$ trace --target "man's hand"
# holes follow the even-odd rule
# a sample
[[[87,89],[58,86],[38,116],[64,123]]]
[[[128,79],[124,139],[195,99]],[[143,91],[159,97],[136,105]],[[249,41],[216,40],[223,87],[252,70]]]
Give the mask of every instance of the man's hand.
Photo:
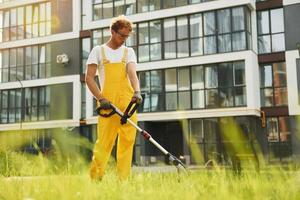
[[[105,110],[110,109],[111,109],[111,107],[110,103],[107,99],[103,98],[102,98],[100,99],[99,100],[100,104],[100,108]]]
[[[140,104],[143,102],[143,97],[142,99],[141,92],[139,91],[135,91],[133,96],[131,100],[131,101],[135,103]]]

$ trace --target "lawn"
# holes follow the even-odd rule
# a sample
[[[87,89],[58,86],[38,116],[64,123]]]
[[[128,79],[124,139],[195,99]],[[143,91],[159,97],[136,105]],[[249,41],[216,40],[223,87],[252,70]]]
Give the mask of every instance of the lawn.
[[[290,167],[284,169],[281,167],[266,167],[258,172],[254,170],[248,169],[243,170],[240,174],[235,173],[230,169],[219,168],[190,170],[188,174],[179,174],[174,170],[162,172],[139,170],[135,167],[130,178],[125,181],[119,181],[115,173],[115,163],[111,161],[106,174],[101,182],[94,182],[89,179],[88,174],[88,163],[80,158],[71,160],[63,158],[52,160],[52,161],[40,155],[29,155],[11,152],[10,154],[2,154],[1,167],[0,186],[0,199],[16,200],[47,199],[156,199],[198,199],[296,199],[300,199],[300,172],[294,168]]]

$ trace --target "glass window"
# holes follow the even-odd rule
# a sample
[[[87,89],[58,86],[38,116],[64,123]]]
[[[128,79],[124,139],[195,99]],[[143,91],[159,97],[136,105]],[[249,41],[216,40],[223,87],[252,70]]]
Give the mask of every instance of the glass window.
[[[159,43],[155,43],[157,44],[151,44],[150,47],[150,54],[151,52],[150,57],[151,61],[158,60],[162,59],[161,58],[161,44]]]
[[[199,37],[203,36],[202,27],[202,15],[200,14],[195,14],[190,16],[190,31],[191,37]]]
[[[202,142],[204,138],[204,132],[203,134],[204,129],[203,124],[203,120],[201,119],[193,119],[190,122],[191,126],[191,130],[190,132],[192,139],[191,137],[191,142]]]
[[[216,36],[208,36],[210,37],[205,37],[204,40],[204,54],[212,54],[217,52],[216,40]]]
[[[244,62],[234,62],[233,65],[234,69],[233,73],[234,71],[234,86],[245,85],[246,81],[245,80],[245,67]]]
[[[264,87],[268,87],[272,86],[272,79],[273,81],[272,72],[272,66],[270,65],[263,65],[265,66],[261,67],[261,80],[260,78],[261,86]]]
[[[125,4],[124,6],[125,1],[123,0],[115,0],[114,3],[114,16],[118,16],[124,14],[125,8]]]
[[[175,22],[175,18],[171,18],[169,19],[165,19],[164,22],[164,40],[167,41],[171,41],[176,39],[175,36],[176,36],[175,27],[176,27]]]
[[[160,70],[153,70],[155,71],[151,71],[151,92],[156,91],[154,92],[158,92],[162,91],[162,71]]]
[[[274,63],[273,66],[274,85],[276,87],[282,86],[286,86],[287,85],[286,78],[286,67],[285,63]]]
[[[216,25],[215,24],[215,12],[206,12],[206,14],[205,12],[203,16],[204,18],[204,35],[210,35],[215,34]]]
[[[103,3],[103,18],[109,18],[113,17],[113,3],[111,2],[107,3]]]
[[[234,97],[232,88],[221,88],[219,91],[219,97],[220,107],[230,107],[234,106]]]
[[[133,14],[136,13],[136,0],[126,0],[125,3],[125,10],[124,14],[127,15]]]
[[[275,9],[271,10],[270,15],[271,13],[271,32],[273,33],[277,33],[284,32],[284,20],[283,9],[281,8],[279,9]]]
[[[139,77],[141,88],[141,92],[150,92],[150,72],[148,71],[144,72],[140,72],[139,75],[140,75]]]
[[[88,58],[90,50],[91,50],[90,39],[91,38],[83,38],[82,41],[82,68],[81,72],[84,73],[85,73],[86,69],[86,62]]]
[[[235,106],[245,106],[247,102],[246,101],[247,97],[246,99],[246,87],[237,87],[233,90],[236,90],[234,91],[235,99]]]
[[[189,68],[181,68],[179,69],[178,70],[178,90],[189,90],[190,88],[190,77]]]
[[[161,24],[160,20],[156,20],[158,21],[150,21],[149,25],[150,27],[150,42],[153,43],[161,42]],[[146,34],[143,34],[148,36],[148,29]],[[145,41],[147,41],[147,39],[142,40]]]
[[[139,55],[138,53],[139,57],[138,55],[139,59],[139,62],[144,62],[149,61],[149,54],[150,50],[149,45],[142,45],[144,46],[139,46],[138,49]]]
[[[177,35],[178,39],[183,39],[188,37],[188,20],[187,16],[181,16],[183,17],[178,17],[177,20]]]
[[[275,105],[278,106],[286,106],[288,103],[287,93],[287,89],[286,87],[282,87],[280,88],[276,88],[274,89],[274,93]]]
[[[218,87],[218,73],[217,66],[209,66],[205,67],[205,87],[208,88],[214,88]]]
[[[217,12],[218,22],[218,32],[219,34],[228,33],[231,31],[231,26],[230,13],[230,9],[222,9],[224,10],[220,10]]]
[[[182,92],[178,92],[179,104],[179,106],[178,104],[180,110],[190,109],[191,106],[190,105],[191,100],[190,99],[190,91],[180,91]]]
[[[226,52],[230,52],[231,50],[231,35],[229,34],[222,34],[224,35],[219,35],[218,38],[218,51],[219,53]]]
[[[268,142],[277,142],[279,141],[278,130],[278,123],[276,118],[267,118],[267,127],[268,133],[267,131]]]
[[[273,9],[265,11],[261,11],[257,12],[258,30],[258,49],[260,54],[275,52],[284,51],[285,49],[284,23],[283,8],[278,8],[280,9]]]
[[[159,10],[160,8],[160,0],[152,0],[150,1],[149,2],[149,9],[150,11]]]
[[[165,59],[177,58],[176,57],[176,42],[166,42],[165,45],[165,51],[164,55]]]
[[[176,91],[177,89],[177,82],[176,69],[166,69],[165,72],[165,90],[168,91]]]
[[[201,38],[197,38],[195,39],[191,39],[191,56],[203,55],[203,39]]]
[[[236,33],[233,33],[232,36],[232,45],[233,51],[238,51],[247,49],[246,48],[246,37],[245,32],[240,32]],[[250,37],[249,35],[248,37]]]
[[[239,7],[237,8],[232,8],[232,19],[233,27],[232,25],[233,31],[235,31],[245,30],[245,22],[244,7]]]
[[[196,91],[192,91],[192,96],[193,108],[197,109],[198,108],[203,108],[205,107],[204,94],[204,90],[194,90]]]
[[[148,22],[144,23],[139,23],[139,44],[142,44],[149,43],[149,31]]]
[[[203,70],[203,66],[196,66],[191,68],[192,72],[191,71],[192,79],[192,89],[203,89],[204,87],[204,79]]]
[[[176,110],[177,108],[177,92],[169,92],[167,93],[166,94],[166,103],[165,101],[166,106],[166,110]]]
[[[264,54],[262,53],[267,53],[271,52],[271,45],[270,36],[268,35],[264,35],[266,36],[260,36],[258,37],[259,53]]]
[[[285,49],[285,41],[284,34],[276,34],[272,35],[272,52],[277,52],[286,50]]]
[[[177,41],[177,56],[178,58],[183,57],[188,57],[189,55],[189,45],[188,40],[180,40],[182,41]]]
[[[206,101],[206,107],[209,108],[217,108],[218,106],[218,90],[216,89],[212,89],[204,91],[206,92],[205,94],[206,98],[205,103]]]
[[[233,84],[233,75],[232,64],[230,63],[220,63],[218,67],[218,86],[221,87],[231,87]]]

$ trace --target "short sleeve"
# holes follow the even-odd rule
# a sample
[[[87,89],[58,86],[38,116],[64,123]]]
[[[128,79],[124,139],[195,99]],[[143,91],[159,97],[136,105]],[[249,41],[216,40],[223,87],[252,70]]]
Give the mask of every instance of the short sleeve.
[[[132,63],[137,63],[136,55],[133,49],[134,48],[128,48],[128,52],[127,63],[134,62]]]
[[[95,64],[99,65],[100,61],[100,46],[95,46],[90,53],[87,60],[86,65],[93,64]]]

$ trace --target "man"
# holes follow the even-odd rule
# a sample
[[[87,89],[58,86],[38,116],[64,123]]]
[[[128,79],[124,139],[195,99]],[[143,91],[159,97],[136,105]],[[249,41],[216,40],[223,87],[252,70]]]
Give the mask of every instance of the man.
[[[110,109],[110,102],[124,112],[131,100],[139,104],[142,100],[139,83],[136,72],[136,57],[132,48],[128,48],[123,45],[132,31],[132,23],[122,15],[113,19],[110,27],[111,37],[107,43],[93,48],[87,61],[86,83],[93,96],[98,100],[101,107],[106,109]],[[95,144],[93,157],[90,172],[91,179],[98,180],[102,178],[114,144],[118,134],[117,153],[117,172],[120,179],[125,179],[130,175],[133,149],[136,134],[136,130],[129,123],[121,125],[119,115],[113,115],[107,118],[99,116],[97,129],[98,133],[98,138]],[[97,70],[100,83],[100,89],[94,80]],[[137,118],[135,113],[130,119],[137,124]]]

